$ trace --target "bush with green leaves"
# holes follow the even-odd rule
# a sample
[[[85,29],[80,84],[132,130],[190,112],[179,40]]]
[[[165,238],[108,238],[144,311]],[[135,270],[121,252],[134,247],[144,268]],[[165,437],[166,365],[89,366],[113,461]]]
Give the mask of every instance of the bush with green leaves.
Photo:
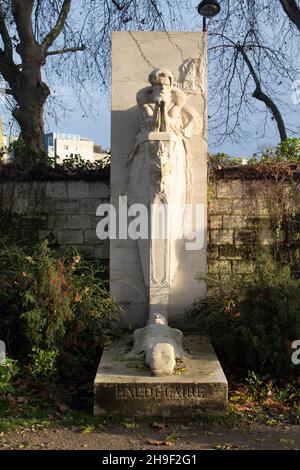
[[[67,170],[90,171],[100,170],[109,165],[109,156],[107,153],[107,158],[99,160],[93,161],[87,160],[83,158],[80,154],[70,154],[69,156],[60,162],[59,161],[59,157],[56,158],[56,164],[59,164]]]
[[[29,369],[33,377],[45,377],[45,378],[54,376],[57,371],[56,365],[56,361],[58,356],[58,350],[54,349],[55,350],[44,350],[33,346],[30,356],[31,360],[30,364]]]
[[[57,351],[57,357],[62,358],[71,351],[85,351],[86,356],[109,325],[116,309],[116,304],[108,292],[104,273],[105,269],[100,261],[84,260],[76,250],[66,256],[59,256],[49,248],[47,241],[43,241],[30,249],[23,249],[16,245],[7,247],[3,242],[0,247],[0,330],[9,350],[14,357],[30,359],[32,365],[37,360],[42,368],[46,371],[44,364],[47,357],[54,363],[54,351]]]
[[[250,370],[261,375],[279,379],[289,377],[299,373],[299,366],[292,365],[291,356],[291,342],[300,337],[300,281],[292,278],[289,266],[280,267],[269,254],[264,254],[257,261],[254,274],[246,280],[233,281],[231,285],[223,285],[215,295],[195,306],[193,316],[197,319],[203,333],[211,337],[217,349],[230,369],[244,376]]]
[[[247,164],[266,163],[274,163],[291,162],[300,163],[300,138],[290,138],[283,141],[275,147],[271,147],[265,151],[260,154],[254,154]]]
[[[0,394],[5,393],[10,393],[14,391],[14,389],[11,384],[12,379],[18,374],[19,370],[16,361],[13,360],[7,357],[2,361],[0,363]]]

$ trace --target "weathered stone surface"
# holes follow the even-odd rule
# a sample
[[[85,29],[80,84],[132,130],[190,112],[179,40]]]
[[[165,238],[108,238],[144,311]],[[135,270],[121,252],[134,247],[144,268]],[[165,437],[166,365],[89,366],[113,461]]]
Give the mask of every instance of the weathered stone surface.
[[[126,339],[115,342],[105,349],[99,365],[94,384],[95,395],[94,412],[96,416],[111,414],[118,416],[133,417],[193,417],[208,412],[225,412],[228,404],[228,385],[220,364],[210,343],[197,336],[189,336],[184,338],[184,346],[189,354],[189,358],[183,360],[183,363],[178,363],[178,374],[161,377],[151,376],[150,371],[143,370],[142,362],[136,361],[130,361],[124,357],[131,347]]]
[[[60,232],[58,232],[58,242],[63,245],[79,245],[83,244],[84,240],[84,236],[82,231],[78,230],[64,230]]]
[[[246,216],[255,215],[257,214],[257,201],[254,199],[233,199],[232,202],[232,213],[235,215],[242,215]]]
[[[222,217],[221,215],[217,215],[215,216],[211,215],[209,219],[209,224],[211,229],[221,229],[223,224],[222,223]],[[223,227],[226,228],[228,227]]]
[[[126,239],[111,240],[110,289],[121,304],[130,303],[132,315],[138,303],[138,310],[144,305],[143,318],[147,318],[149,310],[173,315],[175,310],[183,313],[193,302],[196,297],[205,295],[205,289],[199,289],[199,284],[195,279],[197,272],[206,270],[207,194],[207,120],[206,111],[207,77],[206,36],[201,33],[179,33],[143,32],[139,33],[117,32],[113,34],[112,67],[112,140],[111,171],[111,202],[118,211],[118,196],[127,194],[131,204],[140,203],[147,207],[154,203],[167,205],[172,220],[168,235],[162,240],[155,239],[152,244],[145,238],[135,243]],[[195,210],[196,204],[202,208],[201,220],[194,218],[188,233],[201,234],[202,238],[195,251],[186,249],[184,227],[181,216],[176,216],[172,204],[183,208],[190,203]],[[158,179],[154,170],[155,165],[162,170]],[[127,269],[134,259],[135,269]],[[143,60],[142,49],[149,62]],[[161,182],[161,188],[157,187],[157,181]],[[136,317],[136,325],[141,321]],[[140,287],[141,280],[144,285]]]
[[[93,230],[86,230],[85,233],[85,237],[84,237],[86,245],[91,245],[96,246],[101,245],[105,242],[104,241],[98,238],[96,234],[96,230],[95,229]]]
[[[233,244],[233,235],[234,231],[232,230],[225,230],[221,229],[223,230],[211,230],[210,233],[210,243],[217,245],[220,245]]]
[[[176,362],[175,357],[174,348],[171,344],[163,342],[164,343],[157,342],[151,351],[150,360],[150,368],[152,372],[153,376],[161,377],[160,376],[172,375]]]
[[[241,180],[219,180],[217,184],[217,197],[220,198],[230,198],[228,199],[237,198],[243,198],[243,181]]]
[[[222,261],[218,261],[210,261],[208,268],[208,272],[210,273],[221,274],[223,275],[225,273],[227,274],[231,272],[231,261],[226,260]]]
[[[56,215],[50,214],[52,215],[48,215],[48,229],[51,231],[60,231],[68,228],[68,220],[66,216]]]
[[[69,215],[68,217],[67,224],[69,229],[91,229],[92,224],[91,215]],[[94,236],[95,234],[95,229],[94,231]]]
[[[258,242],[256,230],[236,230],[234,234],[234,243],[236,246],[243,245],[249,245],[254,243],[254,244]]]
[[[47,182],[46,185],[46,198],[59,199],[64,199],[68,197],[67,190],[67,182]]]
[[[89,197],[89,183],[85,181],[72,181],[67,183],[68,192],[68,196],[69,198],[73,198],[80,199]]]
[[[97,182],[90,182],[89,185],[89,197],[93,199],[104,199],[109,198],[110,190],[109,185],[103,183]]]
[[[103,203],[107,203],[108,201],[109,200],[97,199],[93,199],[87,198],[89,199],[85,199],[81,200],[81,213],[84,214],[90,214],[94,216],[96,215],[96,211],[99,205]]]
[[[253,262],[249,261],[233,261],[232,268],[234,273],[241,274],[249,274],[253,273],[254,269],[254,265]]]
[[[209,214],[211,215],[226,214],[230,215],[232,212],[232,200],[230,199],[211,199],[209,203]]]
[[[64,215],[73,214],[79,214],[80,212],[80,201],[75,199],[64,199],[60,201],[59,202],[56,207],[56,213],[59,214],[66,214]]]
[[[109,242],[107,239],[106,242],[105,240],[101,246],[99,246],[95,247],[95,257],[100,259],[102,258],[104,259],[109,258]]]
[[[182,344],[183,333],[180,330],[169,327],[166,316],[160,313],[150,313],[148,321],[146,326],[135,330],[133,336],[134,346],[128,355],[127,353],[127,358],[145,358],[146,365],[150,367],[152,375],[156,376],[171,375],[176,363],[176,359],[182,359],[184,355]]]
[[[224,215],[223,218],[223,228],[226,229],[237,229],[244,228],[250,225],[249,220],[247,217],[243,216],[232,215],[228,216],[229,215]]]

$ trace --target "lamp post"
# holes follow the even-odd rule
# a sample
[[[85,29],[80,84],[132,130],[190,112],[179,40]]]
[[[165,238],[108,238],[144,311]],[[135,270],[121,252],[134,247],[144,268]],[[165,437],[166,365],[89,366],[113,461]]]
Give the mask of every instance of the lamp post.
[[[215,0],[203,0],[198,6],[198,12],[202,17],[203,15],[203,32],[207,32],[207,19],[210,19],[220,13],[221,8],[219,2]]]

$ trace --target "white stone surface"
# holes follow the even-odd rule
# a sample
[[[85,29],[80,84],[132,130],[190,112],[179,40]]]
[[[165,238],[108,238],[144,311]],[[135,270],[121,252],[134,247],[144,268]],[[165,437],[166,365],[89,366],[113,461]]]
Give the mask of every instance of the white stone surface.
[[[134,325],[145,324],[149,311],[156,311],[170,315],[182,313],[190,306],[196,297],[205,296],[206,287],[194,280],[197,273],[206,271],[206,189],[207,167],[206,114],[207,93],[206,80],[207,69],[206,50],[206,35],[202,33],[140,33],[118,32],[113,34],[112,72],[112,146],[111,169],[111,201],[117,205],[118,195],[128,194],[128,185],[131,177],[131,193],[129,190],[129,202],[141,202],[153,199],[161,192],[158,188],[146,188],[148,183],[142,179],[141,155],[151,151],[156,138],[162,160],[164,151],[173,157],[172,165],[173,177],[169,178],[168,199],[181,204],[190,201],[193,206],[200,204],[204,205],[204,219],[196,228],[195,223],[191,229],[201,231],[204,235],[204,245],[201,249],[186,252],[183,236],[175,243],[154,242],[150,248],[146,240],[134,243],[130,240],[110,240],[111,260],[110,264],[111,282],[111,292],[125,308],[127,312],[137,312],[134,318]],[[154,68],[165,68],[175,77],[170,89],[156,90],[154,85],[147,86],[147,78]],[[191,111],[197,130],[190,133],[189,138],[183,135],[184,126],[179,124],[180,132],[176,138],[174,129],[178,115],[181,120],[185,109]],[[163,117],[159,121],[156,102],[164,100],[166,109],[160,116],[167,116],[165,123]],[[145,139],[145,127],[148,121],[157,119],[157,128],[151,126]],[[170,168],[167,158],[163,170],[163,178],[167,181]],[[181,231],[183,226],[182,220],[178,219],[177,224]],[[175,238],[174,233],[175,221],[172,222],[171,235]],[[178,114],[172,116],[172,106]],[[144,115],[140,121],[141,107]],[[189,184],[187,184],[188,175],[191,175]],[[179,161],[174,163],[175,156]],[[161,135],[165,132],[165,138]]]
[[[162,314],[156,313],[154,314],[150,314],[147,325],[143,328],[136,329],[133,336],[134,344],[132,350],[127,356],[127,358],[145,358],[145,363],[149,366],[153,376],[157,376],[172,375],[176,362],[176,358],[181,359],[185,356],[182,344],[183,335],[181,331],[168,326],[167,318]]]

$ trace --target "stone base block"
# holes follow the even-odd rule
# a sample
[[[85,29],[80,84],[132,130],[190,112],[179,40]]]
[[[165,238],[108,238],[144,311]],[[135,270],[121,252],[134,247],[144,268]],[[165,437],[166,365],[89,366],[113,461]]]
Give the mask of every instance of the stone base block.
[[[142,361],[124,358],[131,346],[128,338],[117,341],[105,348],[99,365],[94,384],[94,415],[99,416],[110,414],[127,417],[193,417],[208,412],[225,412],[228,404],[228,386],[226,378],[212,346],[207,340],[197,335],[184,337],[184,348],[188,353],[188,357],[177,363],[173,376],[153,377]]]

